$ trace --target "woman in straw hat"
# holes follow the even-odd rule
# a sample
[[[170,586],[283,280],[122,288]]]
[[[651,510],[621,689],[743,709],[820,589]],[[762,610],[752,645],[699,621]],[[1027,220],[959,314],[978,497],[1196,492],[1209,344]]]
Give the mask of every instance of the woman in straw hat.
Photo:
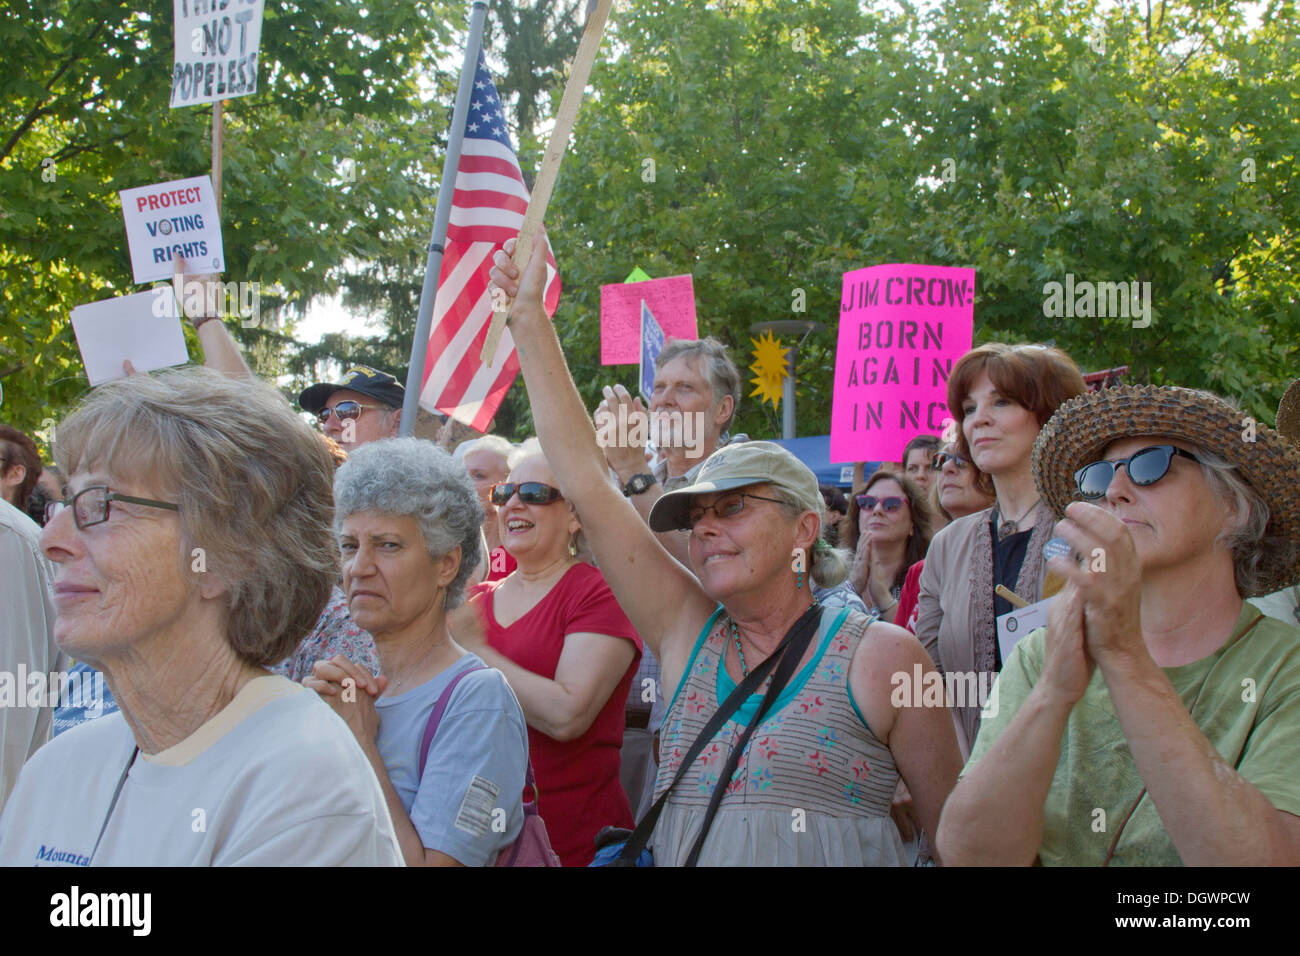
[[[1049,562],[1067,581],[1051,608],[1048,626],[1026,636],[1009,656],[962,779],[944,809],[937,842],[947,861],[973,864],[1230,865],[1300,864],[1300,630],[1266,617],[1243,600],[1300,579],[1296,542],[1300,534],[1300,452],[1267,426],[1251,430],[1239,410],[1209,393],[1169,387],[1123,386],[1073,399],[1054,414],[1033,448],[1036,487],[1061,520],[1055,530],[1073,552]]]
[[[692,484],[659,497],[646,524],[614,485],[541,298],[545,274],[545,242],[539,240],[523,279],[504,251],[496,256],[492,282],[515,300],[511,324],[540,440],[567,498],[576,503],[594,555],[620,604],[661,664],[662,692],[671,699],[661,735],[656,805],[631,842],[630,857],[654,817],[653,845],[656,863],[726,865],[903,865],[904,852],[888,811],[900,773],[910,786],[923,824],[932,829],[961,764],[952,724],[945,707],[911,706],[913,694],[894,707],[895,680],[937,677],[921,645],[905,631],[844,608],[823,610],[812,598],[812,584],[837,584],[846,574],[845,554],[819,543],[823,505],[815,476],[784,449],[767,442],[747,442],[716,450],[701,466]],[[668,554],[652,532],[685,531],[694,575]],[[726,721],[727,703],[739,706]]]

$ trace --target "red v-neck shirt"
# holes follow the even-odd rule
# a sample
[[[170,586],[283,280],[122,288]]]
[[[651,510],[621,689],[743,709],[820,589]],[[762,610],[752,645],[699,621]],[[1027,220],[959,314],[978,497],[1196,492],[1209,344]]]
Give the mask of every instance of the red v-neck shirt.
[[[633,642],[636,652],[633,661],[587,731],[580,738],[561,743],[530,726],[528,732],[531,759],[540,792],[538,808],[545,823],[553,847],[565,866],[586,866],[595,854],[594,837],[604,826],[633,827],[632,812],[619,778],[621,748],[625,726],[625,702],[642,653],[642,642],[599,570],[586,563],[574,564],[540,601],[509,627],[501,627],[494,612],[494,591],[502,582],[492,581],[475,586],[470,595],[483,594],[488,644],[516,664],[553,681],[567,635],[579,633],[603,634]]]

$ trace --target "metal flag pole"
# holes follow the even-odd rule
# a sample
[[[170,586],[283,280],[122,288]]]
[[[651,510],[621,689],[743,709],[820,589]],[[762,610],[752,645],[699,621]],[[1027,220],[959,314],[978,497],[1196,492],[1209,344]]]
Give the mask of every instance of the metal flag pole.
[[[451,128],[436,207],[432,236],[428,249],[425,274],[420,299],[399,429],[399,436],[408,437],[413,435],[418,413],[419,394],[422,388],[432,317],[467,119],[488,5],[487,0],[475,0],[471,13],[466,52],[453,113]]]

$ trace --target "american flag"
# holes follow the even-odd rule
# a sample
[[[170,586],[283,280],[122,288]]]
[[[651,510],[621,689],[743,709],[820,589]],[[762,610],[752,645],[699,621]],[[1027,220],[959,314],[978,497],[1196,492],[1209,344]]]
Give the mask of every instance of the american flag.
[[[520,369],[509,328],[503,332],[491,367],[481,363],[480,355],[492,317],[488,285],[492,254],[519,231],[530,199],[507,130],[501,102],[480,51],[457,177],[434,309],[420,405],[429,411],[440,411],[477,430],[485,432]],[[553,315],[560,297],[560,284],[554,258],[548,254],[548,282],[545,297],[546,312]]]

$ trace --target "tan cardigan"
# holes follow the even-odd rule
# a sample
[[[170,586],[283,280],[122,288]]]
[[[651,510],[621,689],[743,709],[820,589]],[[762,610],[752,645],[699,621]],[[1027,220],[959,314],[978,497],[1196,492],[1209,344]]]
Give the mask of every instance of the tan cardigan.
[[[986,640],[982,655],[977,647],[977,631],[981,618],[992,627],[992,546],[988,530],[991,508],[955,520],[940,531],[931,542],[920,578],[916,634],[941,673],[983,673],[991,676],[976,679],[986,687],[991,687],[993,662],[991,647]],[[1049,540],[1055,521],[1049,509],[1041,502],[1034,508],[1034,532],[1014,591],[1031,604],[1040,599],[1047,567],[1041,559],[1043,545]],[[964,740],[959,741],[968,755],[981,720],[978,700],[954,709]],[[988,584],[987,593],[979,596],[988,603],[982,611],[977,607],[975,577],[980,574]]]

